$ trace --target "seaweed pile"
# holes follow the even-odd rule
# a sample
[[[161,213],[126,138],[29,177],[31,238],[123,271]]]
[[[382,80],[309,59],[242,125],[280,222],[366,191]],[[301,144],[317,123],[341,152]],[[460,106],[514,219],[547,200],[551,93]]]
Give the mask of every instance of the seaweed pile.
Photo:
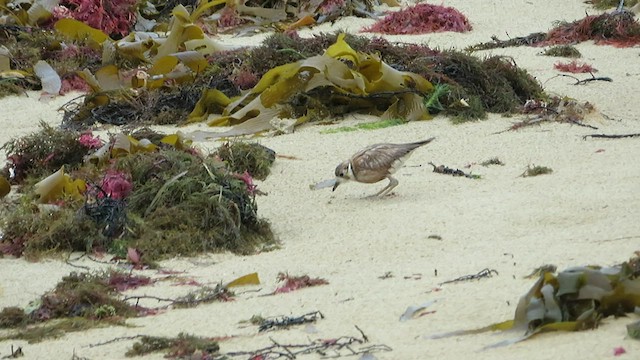
[[[508,59],[498,58],[480,59],[455,51],[442,51],[419,45],[393,44],[381,39],[339,34],[324,34],[304,39],[291,30],[274,34],[259,47],[228,50],[207,35],[207,28],[201,21],[205,13],[220,5],[215,1],[201,3],[196,9],[178,4],[169,13],[171,18],[163,30],[170,30],[168,38],[144,31],[132,31],[116,40],[112,34],[70,17],[57,20],[50,27],[2,26],[0,37],[8,41],[0,54],[0,94],[16,93],[28,89],[41,89],[54,94],[71,90],[90,91],[83,99],[65,106],[64,126],[74,129],[85,129],[97,123],[117,125],[174,124],[209,120],[210,125],[231,125],[253,120],[252,132],[267,127],[264,119],[277,115],[280,119],[294,119],[296,124],[354,112],[382,115],[407,121],[429,118],[432,114],[442,111],[458,119],[484,118],[485,112],[516,112],[526,100],[539,99],[545,96],[538,82]],[[334,70],[326,74],[321,70],[327,65]],[[467,23],[462,18],[453,22]],[[287,86],[293,90],[281,92]],[[212,114],[222,114],[212,120]]]
[[[132,248],[147,262],[167,256],[184,256],[213,251],[230,251],[242,254],[253,253],[276,243],[269,224],[257,216],[256,189],[251,172],[262,178],[266,177],[269,167],[275,159],[273,152],[261,146],[237,142],[226,147],[228,153],[224,161],[217,156],[203,156],[178,134],[164,135],[144,129],[128,135],[121,133],[104,142],[88,133],[57,130],[44,125],[41,131],[9,142],[2,147],[9,155],[9,161],[3,170],[3,177],[22,186],[20,198],[10,213],[2,219],[3,236],[0,240],[0,249],[4,254],[33,257],[60,251],[108,251],[125,258]],[[229,163],[242,173],[232,170]]]
[[[596,328],[605,317],[612,316],[618,317],[633,312],[640,303],[640,258],[636,252],[636,256],[627,261],[613,267],[587,266],[571,267],[554,275],[555,268],[543,270],[538,279],[528,292],[520,299],[513,319],[490,325],[480,329],[456,331],[450,333],[434,336],[435,338],[479,333],[489,331],[504,330],[523,331],[524,335],[488,346],[492,347],[503,346],[526,340],[538,334],[553,331],[578,331]]]
[[[127,275],[113,270],[94,274],[81,273],[72,273],[64,277],[54,288],[30,303],[26,308],[12,307],[3,308],[0,312],[0,329],[16,329],[16,331],[3,335],[1,339],[23,339],[32,342],[39,342],[47,338],[63,336],[65,332],[77,331],[100,326],[123,325],[124,319],[146,314],[146,309],[128,304],[119,298],[118,294],[123,290],[130,289],[150,284],[151,280],[147,277]]]
[[[560,22],[547,33],[540,32],[507,40],[500,40],[494,37],[492,41],[478,44],[468,47],[467,51],[474,51],[517,46],[539,46],[562,45],[570,45],[591,40],[600,45],[609,45],[617,47],[631,47],[640,44],[640,25],[633,12],[623,10],[597,15],[588,15],[582,19],[571,22]]]

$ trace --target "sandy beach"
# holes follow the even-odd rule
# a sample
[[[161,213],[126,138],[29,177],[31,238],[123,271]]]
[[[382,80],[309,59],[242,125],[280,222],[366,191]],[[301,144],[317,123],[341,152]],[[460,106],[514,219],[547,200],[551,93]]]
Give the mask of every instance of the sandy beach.
[[[236,301],[205,304],[189,309],[171,309],[154,316],[126,320],[131,326],[94,329],[34,344],[23,341],[0,342],[0,356],[8,355],[11,347],[22,346],[26,359],[71,359],[73,355],[90,359],[122,359],[135,340],[119,341],[100,346],[91,346],[117,337],[138,335],[175,336],[181,332],[210,337],[230,337],[220,342],[221,352],[248,351],[277,343],[290,344],[359,335],[356,325],[369,337],[368,345],[385,344],[393,350],[372,353],[371,359],[613,359],[615,348],[624,347],[628,359],[640,358],[640,341],[628,338],[625,326],[639,317],[606,318],[595,331],[546,333],[510,346],[482,350],[486,346],[523,334],[511,332],[494,332],[436,339],[430,337],[444,332],[477,328],[512,318],[519,299],[536,281],[523,278],[539,265],[556,264],[559,270],[576,265],[615,265],[630,258],[640,247],[640,143],[639,139],[582,139],[589,134],[623,134],[640,132],[638,47],[621,49],[587,42],[575,45],[587,62],[600,71],[596,75],[612,77],[613,82],[593,82],[579,86],[569,77],[557,77],[552,64],[563,59],[539,55],[541,47],[516,47],[477,52],[475,56],[506,55],[537,78],[549,94],[564,95],[594,104],[600,114],[585,121],[596,129],[552,122],[499,134],[524,116],[508,117],[492,114],[485,120],[454,125],[445,117],[377,130],[324,134],[323,130],[377,119],[358,114],[332,125],[305,125],[290,134],[257,139],[280,155],[266,181],[258,183],[259,189],[269,195],[258,197],[259,215],[270,221],[282,248],[252,256],[218,254],[162,261],[161,266],[202,284],[215,285],[257,271],[262,285],[237,289]],[[476,43],[550,30],[556,21],[572,21],[599,12],[581,1],[522,0],[449,1],[442,4],[457,8],[469,18],[474,30],[467,33],[444,33],[415,36],[386,36],[392,41],[426,44],[432,47],[461,49]],[[411,142],[433,137],[437,140],[417,150],[398,173],[399,186],[387,198],[367,198],[385,185],[348,183],[331,192],[330,188],[311,192],[308,185],[332,177],[335,166],[361,148],[377,142]],[[24,306],[54,286],[66,273],[83,270],[55,258],[34,263],[3,257],[0,261],[0,306]],[[58,126],[62,116],[56,109],[79,94],[68,94],[43,103],[36,92],[0,99],[0,143],[37,130],[40,120]],[[311,325],[263,333],[243,322],[254,316],[297,316],[319,310],[325,317]],[[263,296],[276,289],[278,272],[324,278],[329,284],[272,296]],[[192,286],[177,286],[168,280],[131,291],[126,295],[180,296],[196,288]],[[303,36],[340,29],[355,33],[374,20],[350,17],[299,32]],[[478,180],[435,174],[429,161],[483,176]],[[408,306],[434,301],[427,314],[404,322],[398,320]],[[497,270],[491,277],[473,281],[438,285],[448,280],[487,269]],[[524,178],[520,176],[531,164],[551,167],[553,174]],[[98,270],[111,266],[84,257],[70,263]],[[224,36],[219,41],[234,46],[247,43],[247,39]],[[497,156],[505,165],[485,167],[478,163]],[[221,142],[211,141],[197,144],[206,151],[216,148]],[[156,278],[167,276],[155,270],[143,270],[138,273]],[[198,123],[187,130],[214,130]],[[259,43],[266,35],[256,35],[250,42]],[[143,359],[163,359],[161,353]],[[163,305],[147,299],[149,307]],[[163,127],[166,132],[176,132],[176,127]],[[321,358],[316,354],[299,358]]]

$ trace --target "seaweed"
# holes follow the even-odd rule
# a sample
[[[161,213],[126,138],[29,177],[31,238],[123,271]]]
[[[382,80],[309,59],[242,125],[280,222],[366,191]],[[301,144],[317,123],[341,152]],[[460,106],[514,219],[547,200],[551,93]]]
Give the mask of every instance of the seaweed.
[[[165,256],[190,255],[211,251],[229,251],[245,254],[266,249],[277,243],[268,222],[258,217],[255,195],[258,191],[249,174],[236,172],[215,156],[204,157],[189,146],[187,141],[177,134],[166,135],[143,129],[133,132],[140,140],[130,135],[118,134],[105,144],[90,135],[43,128],[42,132],[14,140],[9,147],[11,151],[19,144],[31,144],[52,132],[80,146],[81,151],[74,159],[83,160],[74,171],[75,180],[65,172],[63,167],[34,186],[23,186],[23,194],[14,210],[0,220],[4,232],[0,245],[1,253],[36,259],[43,255],[74,251],[112,251],[123,257],[130,247],[139,254],[136,264],[146,263]],[[235,159],[235,166],[247,166],[262,178],[268,176],[268,167],[275,157],[273,153],[261,147],[252,145],[245,149],[235,148],[244,159]],[[46,142],[33,150],[31,146],[23,146],[25,153],[40,151],[26,157],[38,159],[49,151]],[[39,178],[33,172],[25,171],[24,183],[35,183]]]
[[[3,237],[0,243],[0,249],[2,253],[18,257],[23,256],[35,260],[46,254],[52,254],[60,252],[89,251],[95,246],[108,245],[108,239],[102,235],[101,230],[96,223],[89,218],[77,213],[77,206],[51,207],[36,207],[29,201],[24,199],[13,212],[9,213],[2,221]]]
[[[257,217],[257,206],[249,193],[245,182],[235,177],[225,169],[223,163],[213,158],[201,158],[185,152],[167,149],[156,153],[138,153],[117,160],[115,167],[121,169],[128,169],[135,189],[128,198],[127,207],[130,218],[134,223],[136,236],[132,239],[131,246],[140,250],[149,258],[154,259],[168,254],[186,256],[209,251],[229,250],[238,253],[251,253],[261,244],[274,243],[273,236],[267,222]]]
[[[363,32],[371,32],[389,34],[419,34],[450,31],[457,32],[467,32],[473,29],[466,17],[457,10],[451,7],[423,3],[411,6],[389,14],[369,27],[365,28]]]
[[[562,57],[575,58],[579,58],[583,55],[574,46],[570,45],[556,45],[558,46],[553,46],[547,49],[543,53],[543,55],[548,56]]]
[[[316,286],[329,284],[329,282],[322,278],[312,278],[307,275],[297,276],[292,276],[287,273],[280,272],[277,277],[278,281],[285,283],[274,290],[273,294],[278,294],[291,292],[303,288]]]
[[[225,143],[216,150],[213,155],[218,157],[227,164],[228,169],[238,174],[248,172],[251,177],[260,180],[265,180],[269,174],[271,166],[275,160],[276,155],[274,151],[264,146],[257,143],[248,143],[239,141],[231,143]]]
[[[84,330],[96,327],[123,324],[122,319],[139,315],[141,309],[130,305],[118,298],[119,292],[132,288],[149,284],[149,278],[135,276],[111,270],[97,273],[72,273],[64,277],[52,290],[45,293],[38,299],[32,302],[24,309],[13,307],[4,308],[0,313],[0,328],[17,329],[1,337],[1,339],[23,339],[32,342],[39,342],[51,337],[58,337],[67,332]]]
[[[629,47],[640,44],[640,23],[636,20],[633,12],[623,10],[597,15],[588,15],[582,19],[571,22],[560,22],[547,33],[539,32],[522,37],[507,40],[503,40],[493,37],[491,42],[481,43],[468,47],[467,51],[473,51],[516,46],[538,46],[561,45],[571,45],[582,42],[592,40],[599,45],[611,45],[617,47]]]
[[[523,332],[521,336],[486,346],[485,349],[509,345],[529,339],[539,334],[554,331],[577,331],[595,329],[603,319],[609,316],[622,316],[633,311],[640,303],[638,256],[618,265],[609,267],[591,266],[578,266],[569,268],[556,274],[550,269],[543,271],[528,292],[520,298],[513,319],[493,324],[479,329],[455,331],[433,336],[435,338],[473,334],[497,330],[504,331],[511,330]]]
[[[493,56],[482,60],[471,55],[449,50],[433,57],[432,63],[430,67],[431,76],[424,75],[433,82],[448,85],[449,92],[444,96],[444,113],[453,116],[454,122],[478,119],[486,117],[485,111],[497,113],[516,112],[527,100],[544,98],[546,96],[539,82],[529,74],[526,70],[519,68],[511,58]],[[465,99],[465,103],[460,103],[460,99]]]
[[[572,61],[567,63],[558,62],[554,63],[554,69],[564,72],[575,73],[593,73],[599,71],[590,65],[586,63],[580,63],[575,60]]]
[[[41,120],[39,131],[22,137],[11,140],[0,147],[7,155],[9,162],[2,170],[3,174],[10,179],[12,183],[17,184],[21,183],[28,177],[40,177],[56,171],[64,165],[69,169],[77,169],[82,163],[85,156],[91,148],[80,141],[80,134],[56,129]]]
[[[351,126],[340,127],[332,129],[324,130],[319,133],[323,134],[331,134],[345,132],[349,132],[361,130],[375,130],[390,127],[401,125],[406,123],[406,121],[399,119],[386,119],[372,122],[362,123]]]
[[[531,177],[548,174],[550,174],[554,171],[550,168],[545,166],[540,166],[537,165],[533,166],[528,166],[526,170],[521,175],[521,177]]]
[[[219,351],[219,347],[218,342],[210,338],[199,337],[180,332],[177,337],[173,338],[149,336],[141,336],[140,340],[133,345],[124,355],[128,357],[141,356],[157,352],[163,351],[167,352],[166,358],[180,359],[194,356],[197,353],[198,358],[210,358]]]

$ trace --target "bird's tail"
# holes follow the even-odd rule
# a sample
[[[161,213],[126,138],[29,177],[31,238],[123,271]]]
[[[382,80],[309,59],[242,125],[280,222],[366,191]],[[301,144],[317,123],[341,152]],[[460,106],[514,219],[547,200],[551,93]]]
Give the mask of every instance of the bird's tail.
[[[425,145],[435,140],[435,137],[434,137],[421,141],[419,141],[417,142],[411,144],[416,146],[416,147]]]

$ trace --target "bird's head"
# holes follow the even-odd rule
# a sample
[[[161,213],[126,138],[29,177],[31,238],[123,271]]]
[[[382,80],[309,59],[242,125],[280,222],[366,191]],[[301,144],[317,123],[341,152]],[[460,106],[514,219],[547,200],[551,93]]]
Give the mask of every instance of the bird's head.
[[[333,187],[334,192],[338,186],[342,183],[352,179],[353,174],[350,161],[347,160],[338,165],[335,170],[336,182]]]

